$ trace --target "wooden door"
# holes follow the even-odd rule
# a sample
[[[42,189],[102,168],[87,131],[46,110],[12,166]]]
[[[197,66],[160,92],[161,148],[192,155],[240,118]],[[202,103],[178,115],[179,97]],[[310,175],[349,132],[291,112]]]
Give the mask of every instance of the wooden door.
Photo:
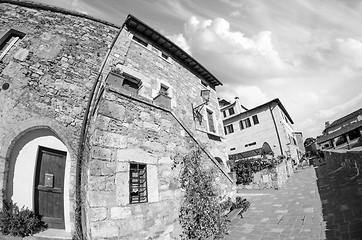
[[[63,197],[64,191],[64,177],[66,157],[66,152],[43,147],[39,147],[35,179],[34,209],[36,213],[43,216],[43,221],[47,223],[49,228],[65,229],[64,218],[64,201]]]

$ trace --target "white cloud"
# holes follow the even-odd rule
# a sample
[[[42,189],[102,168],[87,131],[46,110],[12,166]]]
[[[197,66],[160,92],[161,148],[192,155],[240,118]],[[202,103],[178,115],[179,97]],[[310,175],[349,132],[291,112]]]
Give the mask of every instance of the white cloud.
[[[308,91],[304,91],[302,92],[298,92],[300,93],[296,94],[295,99],[298,103],[309,104],[315,104],[320,98],[316,93]]]
[[[342,104],[336,106],[329,109],[325,109],[319,110],[316,114],[318,118],[329,120],[335,119],[343,116],[356,110],[362,106],[362,94],[358,95],[352,99]]]
[[[245,5],[239,0],[220,0],[223,2],[233,7],[238,8],[242,7]]]
[[[75,11],[85,14],[89,14],[80,6],[79,1],[80,0],[73,0],[71,3],[72,6]]]
[[[237,87],[233,90],[221,91],[219,94],[220,97],[225,99],[231,101],[236,97],[239,97],[240,103],[245,107],[250,109],[252,108],[270,101],[266,94],[258,87],[256,86],[241,86]]]
[[[227,20],[221,18],[202,20],[191,16],[185,24],[184,32],[182,38],[193,54],[195,58],[202,62],[206,62],[211,66],[220,66],[220,68],[214,68],[222,74],[229,73],[230,78],[222,79],[223,82],[241,81],[239,79],[248,79],[251,75],[254,78],[279,76],[285,74],[288,67],[286,63],[281,58],[279,54],[274,48],[272,41],[272,33],[269,31],[262,31],[251,37],[247,37],[241,31],[232,31],[230,24]]]
[[[347,62],[351,67],[356,68],[362,68],[362,42],[351,38],[347,39],[337,39],[336,41],[340,55],[344,57],[343,60]]]
[[[240,11],[238,10],[232,12],[228,15],[232,17],[237,17],[242,15]]]

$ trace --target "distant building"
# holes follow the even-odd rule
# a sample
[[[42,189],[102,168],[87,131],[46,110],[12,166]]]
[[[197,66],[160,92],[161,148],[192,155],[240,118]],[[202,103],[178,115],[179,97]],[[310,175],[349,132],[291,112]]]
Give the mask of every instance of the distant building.
[[[301,156],[305,154],[305,150],[303,136],[302,132],[298,131],[296,131],[295,130],[294,135],[296,139],[298,148],[299,156]]]
[[[309,157],[317,155],[317,147],[316,140],[317,139],[309,137],[311,138],[307,138],[304,143],[305,150],[306,152],[306,156]]]
[[[317,142],[318,146],[322,149],[349,149],[358,146],[362,145],[361,139],[362,131],[362,108],[361,108],[345,116],[338,119],[331,123],[327,122],[325,124],[325,128],[322,136],[317,137]]]
[[[298,139],[294,133],[293,126],[294,122],[278,98],[251,109],[248,109],[241,105],[238,98],[235,98],[235,102],[231,103],[224,100],[219,100],[220,109],[223,117],[224,130],[226,137],[226,142],[230,160],[234,160],[257,156],[271,151],[277,156],[282,155],[290,156],[297,161],[301,158],[298,145]]]

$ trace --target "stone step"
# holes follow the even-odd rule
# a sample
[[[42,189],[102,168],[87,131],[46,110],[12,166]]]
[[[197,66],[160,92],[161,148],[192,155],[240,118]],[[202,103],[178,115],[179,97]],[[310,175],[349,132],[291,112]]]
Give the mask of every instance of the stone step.
[[[27,240],[32,240],[32,239],[36,240],[71,240],[72,238],[72,236],[70,232],[67,232],[63,229],[48,229],[44,231],[43,231],[33,235],[33,236],[27,238]],[[29,238],[33,238],[31,239]]]

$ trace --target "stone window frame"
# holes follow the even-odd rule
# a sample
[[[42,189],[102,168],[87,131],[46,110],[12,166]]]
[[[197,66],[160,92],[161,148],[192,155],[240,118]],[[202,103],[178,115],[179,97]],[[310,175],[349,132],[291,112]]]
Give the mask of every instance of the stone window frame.
[[[169,96],[170,94],[170,87],[167,85],[163,83],[160,83],[159,94],[162,95]]]
[[[214,110],[209,107],[205,105],[205,109],[204,113],[206,121],[207,133],[213,134],[214,135],[218,135],[218,129],[216,123],[217,123],[216,118],[216,114],[215,116],[216,112]],[[214,127],[215,132],[212,132],[210,129],[208,117],[208,111],[212,113],[212,119]]]
[[[141,37],[137,36],[132,34],[131,38],[133,42],[134,42],[145,48],[149,49],[149,45],[151,45]]]
[[[170,55],[161,50],[157,48],[156,48],[159,52],[158,56],[165,61],[171,64],[172,63],[172,59]]]
[[[9,29],[0,39],[0,50],[3,50],[1,54],[0,55],[0,61],[2,61],[2,60],[11,49],[20,39],[24,38],[26,34],[22,32],[18,31],[14,29]],[[5,49],[1,49],[5,47],[6,43],[10,41],[12,37],[15,37],[15,39],[13,39]]]
[[[147,181],[148,183],[147,170],[147,164],[143,163],[135,162],[130,162],[129,169],[129,200],[130,204],[148,203],[148,186]],[[141,192],[139,191],[145,192],[145,196],[143,196],[142,200],[140,194],[138,194],[138,198],[139,199],[134,199],[133,197],[137,196],[137,195],[132,195],[132,191],[133,193],[135,188],[136,187],[138,192]],[[132,174],[132,170],[137,171],[138,171],[137,176],[133,176]],[[132,180],[136,180],[137,178],[136,186],[133,186],[132,185]],[[140,174],[141,166],[144,173],[142,173],[142,178],[140,178]],[[145,180],[141,183],[140,182],[141,180]]]
[[[114,87],[117,88],[121,88],[124,90],[133,94],[139,95],[139,90],[141,89],[143,85],[143,81],[140,79],[125,72],[121,72],[120,70],[114,71],[111,71],[107,74],[106,81],[109,85]],[[130,89],[129,87],[125,87],[125,83],[129,83],[128,86],[132,85],[136,87],[131,89],[135,89],[135,92],[131,90]],[[114,80],[117,79],[119,80]]]
[[[171,98],[171,104],[174,108],[176,105],[176,101],[174,97],[174,90],[172,86],[167,82],[161,79],[156,79],[157,83],[157,89],[153,89],[152,92],[152,98],[154,98],[160,94],[161,86],[163,85],[168,88],[168,97]]]

